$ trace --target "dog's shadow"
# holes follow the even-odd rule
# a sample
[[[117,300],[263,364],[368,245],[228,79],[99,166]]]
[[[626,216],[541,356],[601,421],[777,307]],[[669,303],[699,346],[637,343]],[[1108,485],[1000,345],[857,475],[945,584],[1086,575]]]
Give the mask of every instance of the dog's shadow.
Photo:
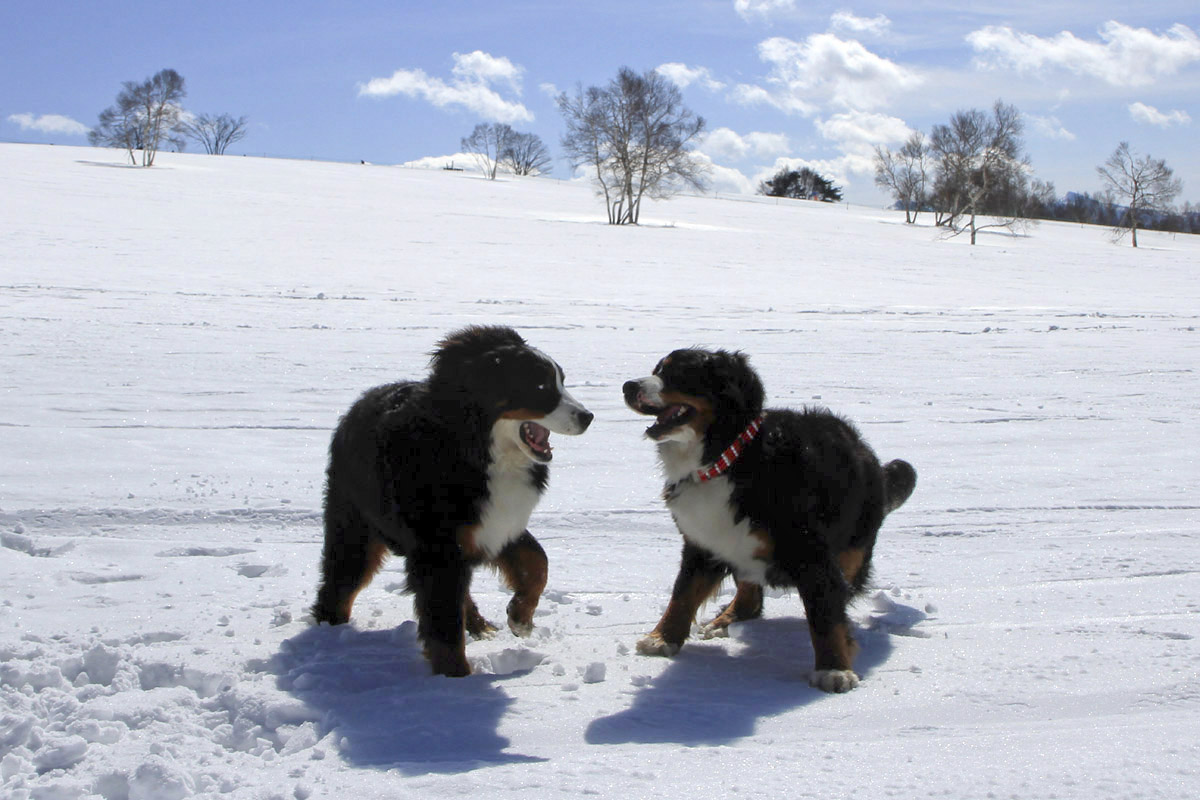
[[[414,623],[387,630],[359,630],[349,625],[311,627],[284,642],[274,661],[278,687],[298,698],[320,715],[317,734],[322,737],[334,731],[339,753],[351,766],[398,770],[404,774],[459,773],[487,766],[545,760],[507,752],[510,742],[496,731],[512,700],[498,685],[506,675],[477,675],[456,679],[433,676],[416,640]]]
[[[618,713],[591,721],[584,738],[591,744],[668,743],[687,745],[720,745],[753,735],[758,721],[830,697],[825,692],[809,686],[807,678],[814,659],[807,624],[801,616],[753,620],[733,627],[739,645],[689,640],[662,674],[635,693],[632,706]],[[855,636],[861,648],[855,663],[856,672],[866,681],[873,670],[886,661],[893,647],[887,630],[855,628]]]

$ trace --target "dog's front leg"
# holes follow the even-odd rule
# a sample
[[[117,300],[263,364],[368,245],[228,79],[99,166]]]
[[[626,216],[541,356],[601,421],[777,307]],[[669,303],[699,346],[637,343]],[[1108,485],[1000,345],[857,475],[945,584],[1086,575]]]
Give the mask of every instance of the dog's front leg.
[[[461,677],[471,673],[465,654],[465,605],[467,601],[471,569],[461,560],[439,551],[434,553],[416,552],[409,555],[407,561],[408,587],[413,592],[415,609],[418,620],[418,634],[434,673],[451,677]]]
[[[711,554],[685,541],[680,567],[667,608],[657,626],[637,643],[637,651],[644,655],[674,656],[688,636],[698,610],[702,603],[709,599],[729,572],[728,568],[713,560]]]
[[[759,584],[738,580],[734,598],[718,616],[701,627],[701,637],[707,639],[725,637],[729,635],[728,628],[731,623],[760,618],[763,612],[763,588]]]
[[[517,636],[527,637],[533,632],[533,615],[546,584],[548,575],[548,559],[542,547],[529,532],[525,532],[502,549],[495,562],[507,584],[515,592],[507,607],[509,627]]]

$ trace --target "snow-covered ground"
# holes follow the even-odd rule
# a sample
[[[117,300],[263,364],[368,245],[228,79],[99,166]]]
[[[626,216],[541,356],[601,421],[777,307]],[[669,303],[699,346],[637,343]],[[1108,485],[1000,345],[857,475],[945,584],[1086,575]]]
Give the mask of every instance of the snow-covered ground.
[[[1178,798],[1200,795],[1200,475],[1195,454],[1200,403],[1200,238],[1145,233],[1139,250],[1112,244],[1102,229],[1043,223],[1023,237],[987,234],[975,248],[879,209],[695,197],[648,206],[641,228],[612,229],[586,186],[370,166],[163,154],[152,170],[125,168],[119,151],[0,144],[0,796],[7,798],[311,798],[486,797]],[[467,323],[509,323],[564,365],[572,392],[598,416],[584,437],[557,438],[550,490],[530,524],[550,556],[551,578],[529,641],[505,633],[467,646],[476,674],[461,681],[432,677],[420,656],[396,561],[359,597],[352,626],[313,628],[304,618],[315,584],[324,451],[337,417],[365,387],[425,372],[428,351],[444,332]],[[862,686],[840,697],[807,686],[812,651],[796,595],[769,596],[765,619],[735,627],[731,639],[689,643],[674,661],[637,656],[632,645],[660,616],[677,566],[679,539],[661,503],[653,447],[640,436],[646,422],[624,408],[619,387],[673,348],[695,344],[745,349],[777,405],[825,404],[855,419],[882,458],[905,457],[920,473],[915,496],[885,522],[875,556],[876,587],[855,607]],[[491,573],[479,573],[475,592],[485,616],[502,620],[507,596]]]

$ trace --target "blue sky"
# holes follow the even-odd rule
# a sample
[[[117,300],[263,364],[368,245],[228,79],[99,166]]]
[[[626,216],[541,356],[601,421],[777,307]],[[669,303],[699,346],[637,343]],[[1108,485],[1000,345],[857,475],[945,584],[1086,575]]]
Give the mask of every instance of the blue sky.
[[[251,133],[231,153],[387,163],[450,155],[478,121],[503,121],[541,136],[557,157],[563,126],[552,99],[555,92],[608,81],[621,66],[660,70],[681,85],[686,104],[707,119],[709,134],[700,149],[712,162],[715,189],[749,191],[781,166],[810,165],[841,183],[850,202],[883,202],[872,185],[869,155],[874,144],[897,146],[911,129],[926,131],[961,108],[988,108],[1000,97],[1026,115],[1026,145],[1037,177],[1054,182],[1059,192],[1099,190],[1095,169],[1122,140],[1169,163],[1184,182],[1183,199],[1200,202],[1200,9],[1195,0],[1055,2],[805,2],[801,0],[730,0],[446,2],[125,2],[121,4],[7,1],[0,5],[0,140],[83,145],[85,128],[113,101],[122,81],[143,79],[167,66],[186,78],[188,110],[249,116]],[[553,174],[568,178],[567,164],[557,161]]]

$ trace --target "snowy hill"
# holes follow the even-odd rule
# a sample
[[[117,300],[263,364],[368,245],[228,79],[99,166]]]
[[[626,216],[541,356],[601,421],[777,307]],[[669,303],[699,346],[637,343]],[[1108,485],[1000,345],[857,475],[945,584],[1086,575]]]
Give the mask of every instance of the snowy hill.
[[[117,151],[0,144],[0,760],[0,797],[25,798],[616,797],[1182,798],[1200,793],[1200,550],[1195,449],[1200,341],[1200,239],[1144,232],[1139,250],[1111,245],[1103,229],[1046,223],[1022,237],[983,235],[975,248],[887,211],[812,203],[684,197],[644,208],[641,228],[613,229],[587,186],[388,167],[164,154],[152,170],[125,168]],[[399,563],[392,562],[357,601],[353,625],[332,629],[307,625],[319,551],[322,474],[329,432],[349,403],[370,385],[424,374],[428,351],[444,332],[469,323],[509,323],[564,365],[570,390],[598,416],[584,437],[557,439],[550,489],[530,525],[550,556],[550,582],[529,641],[507,633],[467,646],[476,674],[460,681],[431,677],[419,653]],[[735,626],[729,640],[691,641],[673,661],[636,656],[632,645],[660,617],[676,570],[680,540],[662,504],[653,450],[619,388],[675,347],[695,344],[745,349],[764,378],[771,405],[824,404],[854,419],[882,458],[907,458],[920,473],[915,496],[883,525],[875,555],[876,587],[855,608],[862,686],[842,697],[808,688],[811,649],[798,597],[769,596],[764,620]],[[501,620],[507,595],[486,571],[474,583],[484,616]]]

